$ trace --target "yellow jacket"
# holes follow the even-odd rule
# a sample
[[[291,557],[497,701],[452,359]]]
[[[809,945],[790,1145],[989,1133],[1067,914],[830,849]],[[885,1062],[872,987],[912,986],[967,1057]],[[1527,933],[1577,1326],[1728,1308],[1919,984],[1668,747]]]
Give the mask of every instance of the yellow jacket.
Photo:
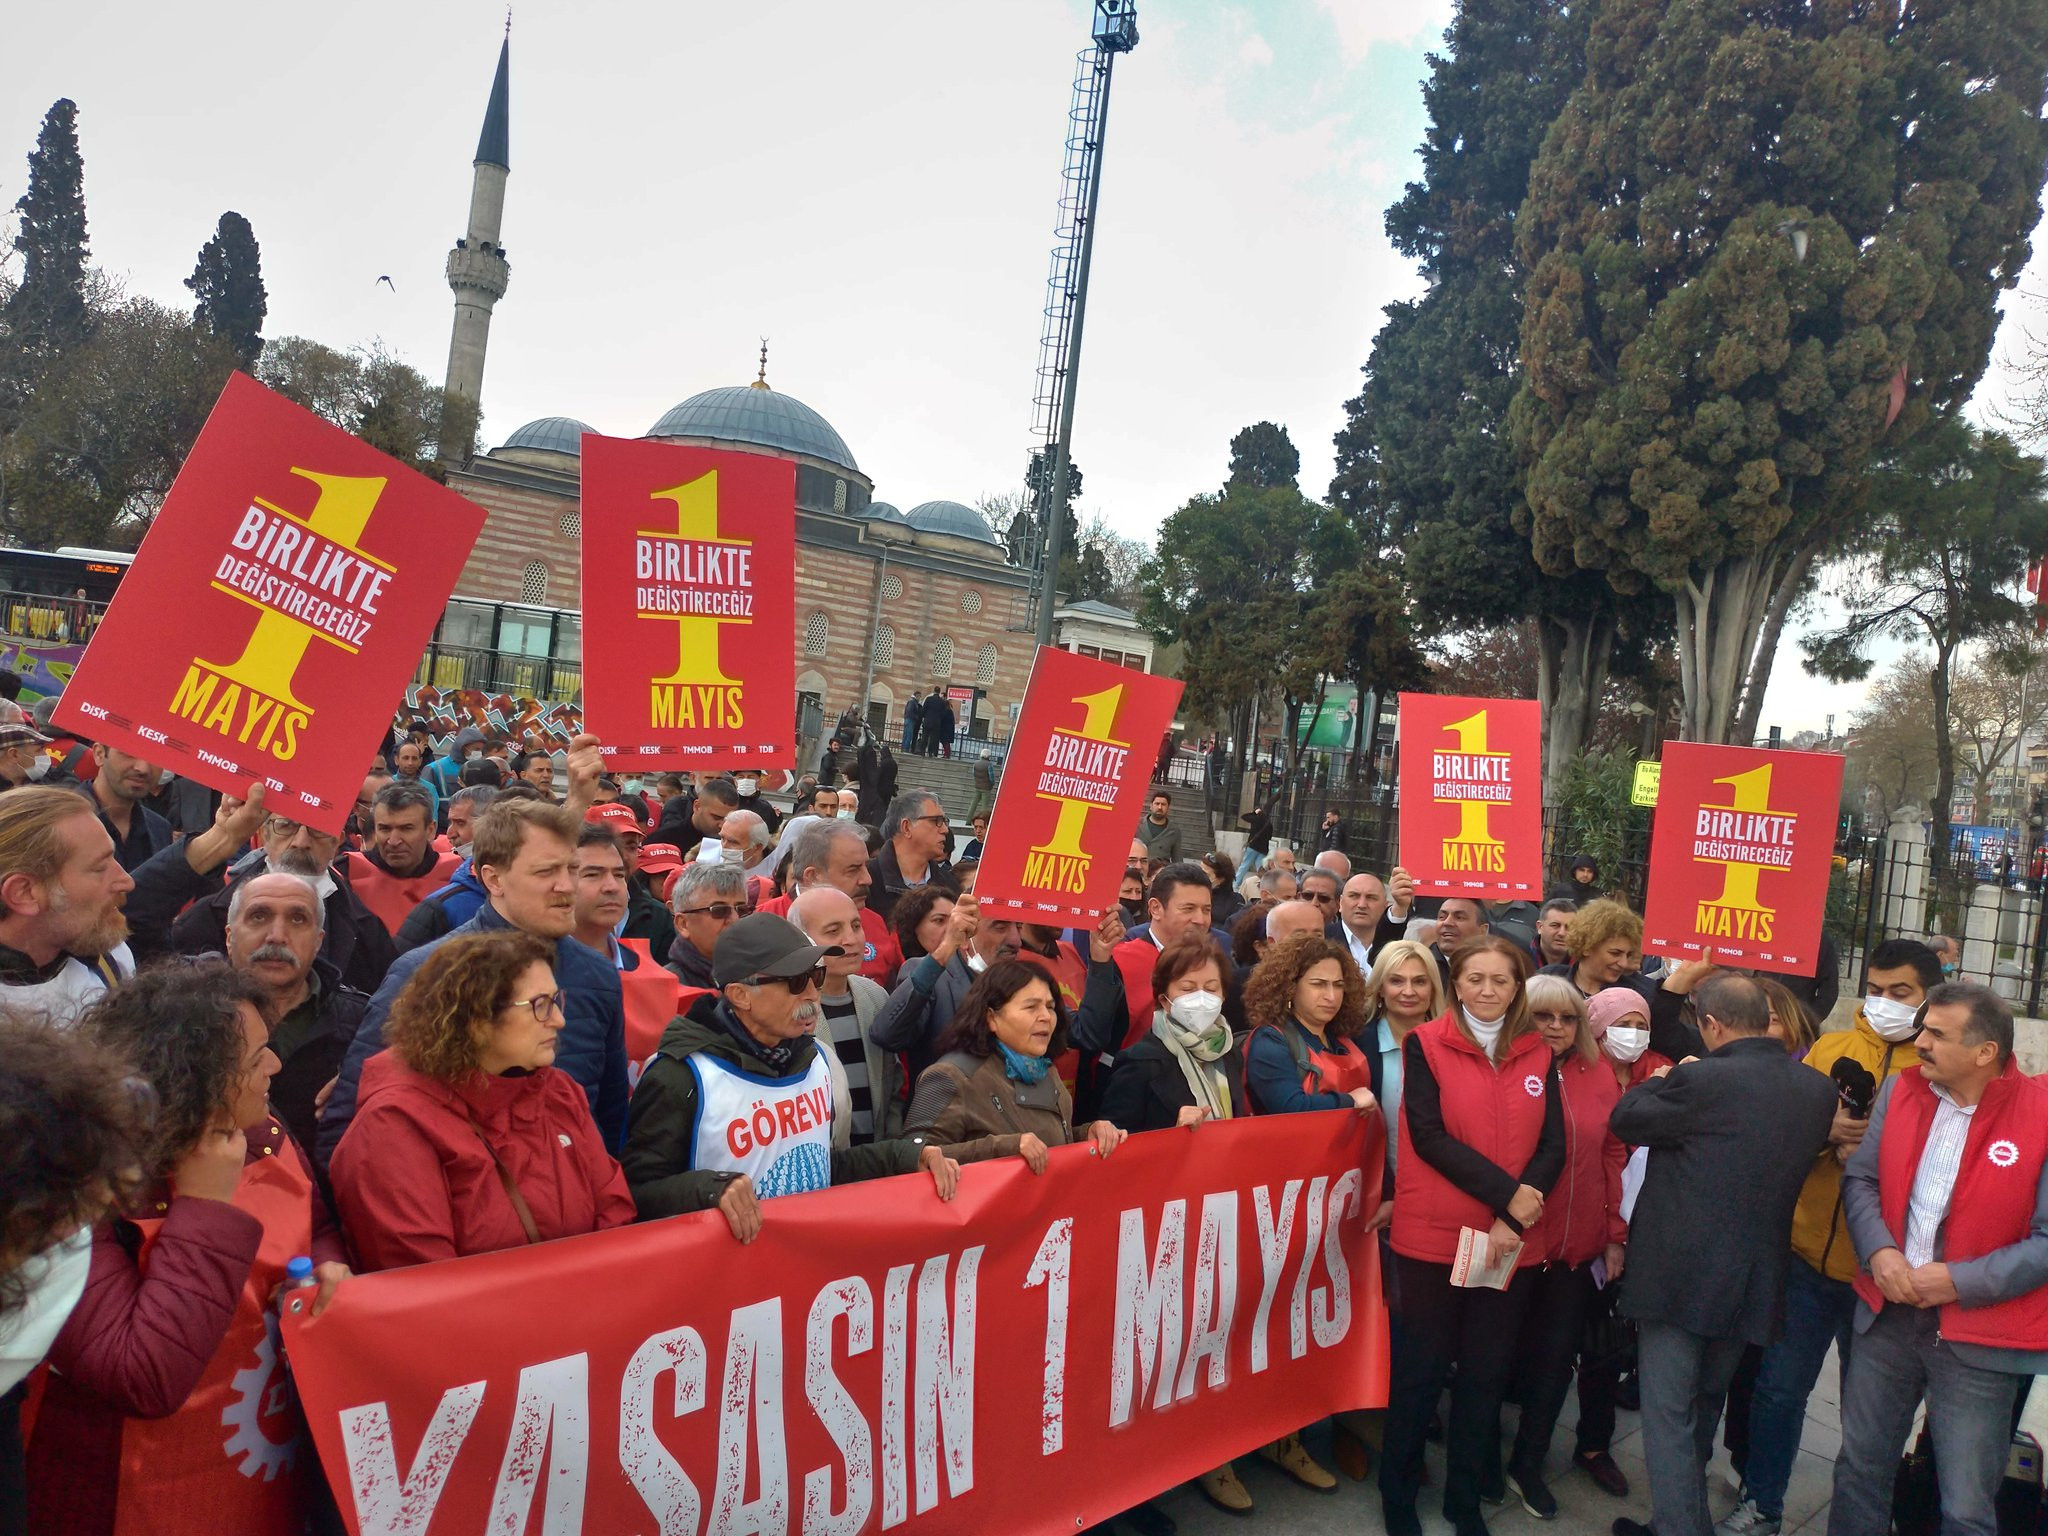
[[[1831,1279],[1847,1282],[1855,1278],[1859,1264],[1846,1228],[1840,1197],[1842,1165],[1832,1144],[1819,1155],[1806,1179],[1795,1210],[1792,1229],[1792,1249],[1799,1258]],[[1806,1064],[1827,1075],[1835,1062],[1846,1057],[1869,1069],[1880,1090],[1890,1077],[1919,1061],[1911,1040],[1889,1045],[1871,1028],[1859,1006],[1852,1029],[1823,1033],[1806,1057]]]

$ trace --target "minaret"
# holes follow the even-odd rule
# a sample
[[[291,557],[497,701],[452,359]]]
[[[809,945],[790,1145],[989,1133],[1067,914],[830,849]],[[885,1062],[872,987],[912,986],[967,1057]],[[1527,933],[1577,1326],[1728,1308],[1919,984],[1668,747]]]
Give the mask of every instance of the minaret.
[[[474,179],[466,235],[457,241],[447,260],[446,274],[456,302],[444,393],[452,401],[460,395],[474,404],[480,401],[488,333],[494,304],[506,293],[510,270],[500,239],[504,194],[509,172],[509,18],[474,162]],[[470,444],[445,432],[440,451],[444,460],[461,461]]]

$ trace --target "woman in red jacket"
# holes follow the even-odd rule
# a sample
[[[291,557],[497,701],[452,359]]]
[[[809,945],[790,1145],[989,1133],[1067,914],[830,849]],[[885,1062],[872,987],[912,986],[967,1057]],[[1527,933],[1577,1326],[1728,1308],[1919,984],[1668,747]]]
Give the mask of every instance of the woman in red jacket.
[[[1529,963],[1522,949],[1505,938],[1483,935],[1462,945],[1449,957],[1454,1003],[1448,1013],[1411,1031],[1403,1047],[1403,1084],[1391,1243],[1395,1253],[1402,1326],[1394,1333],[1380,1479],[1387,1536],[1418,1536],[1417,1499],[1426,1431],[1444,1380],[1457,1368],[1446,1435],[1447,1469],[1443,1510],[1459,1536],[1487,1536],[1479,1500],[1505,1496],[1489,1485],[1498,1454],[1499,1418],[1504,1386],[1531,1288],[1537,1252],[1521,1235],[1537,1221],[1564,1164],[1565,1135],[1555,1059],[1535,1029],[1523,991]],[[1515,1270],[1503,1289],[1456,1285],[1452,1276],[1463,1245],[1475,1262],[1518,1243]]]
[[[1627,1227],[1621,1216],[1621,1177],[1627,1151],[1607,1127],[1621,1091],[1590,1032],[1586,998],[1563,977],[1539,975],[1529,979],[1526,995],[1532,1021],[1556,1063],[1566,1142],[1565,1169],[1546,1199],[1542,1218],[1525,1233],[1525,1244],[1538,1256],[1516,1361],[1522,1414],[1506,1473],[1525,1508],[1539,1519],[1555,1519],[1559,1508],[1543,1476],[1544,1463],[1591,1312],[1624,1268]],[[1611,1381],[1604,1401],[1596,1402],[1600,1389],[1580,1376],[1580,1410],[1575,1457],[1601,1487],[1613,1492],[1607,1472],[1628,1488],[1610,1453],[1615,1420]]]
[[[551,1064],[564,1018],[549,945],[517,932],[497,932],[449,939],[421,967],[395,1000],[384,1031],[389,1046],[364,1067],[359,1107],[334,1156],[331,1172],[341,1218],[362,1269],[379,1270],[509,1248],[628,1224],[635,1210],[621,1169],[605,1148],[581,1086]]]
[[[144,1185],[125,1215],[98,1223],[84,1289],[48,1354],[51,1373],[28,1452],[29,1529],[82,1536],[192,1536],[231,1531],[240,1536],[297,1536],[318,1489],[318,1472],[295,1395],[278,1353],[274,1299],[294,1257],[313,1258],[317,1312],[348,1273],[344,1251],[305,1157],[266,1109],[266,1092],[278,1061],[269,1048],[262,991],[228,968],[174,965],[139,975],[107,996],[80,1025],[94,1041],[133,1067],[155,1094],[155,1115],[143,1162]]]

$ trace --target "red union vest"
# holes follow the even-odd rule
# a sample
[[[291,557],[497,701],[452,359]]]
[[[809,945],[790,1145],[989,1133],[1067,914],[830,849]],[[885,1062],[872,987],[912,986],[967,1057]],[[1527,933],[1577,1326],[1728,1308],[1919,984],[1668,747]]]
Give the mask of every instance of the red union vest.
[[[638,960],[635,968],[618,972],[622,990],[627,1058],[637,1079],[638,1068],[658,1050],[661,1036],[673,1018],[699,996],[706,995],[706,989],[684,988],[681,980],[653,959],[649,941],[642,938],[621,938],[616,942]]]
[[[244,1536],[296,1536],[302,1529],[310,1481],[318,1473],[302,1414],[281,1354],[271,1298],[292,1257],[310,1253],[312,1242],[312,1185],[280,1128],[272,1127],[277,1153],[247,1164],[232,1203],[262,1223],[262,1241],[226,1334],[201,1380],[179,1410],[166,1419],[123,1421],[115,1536],[201,1536],[222,1531]],[[144,1238],[138,1262],[145,1269],[161,1220],[137,1221]]]
[[[2032,1226],[2040,1177],[2048,1155],[2048,1089],[2022,1073],[2015,1061],[2009,1061],[2004,1073],[1989,1085],[1972,1116],[1941,1236],[1940,1257],[1949,1264],[1974,1259],[2026,1238]],[[1879,1156],[1880,1203],[1884,1224],[1903,1253],[1911,1189],[1938,1105],[1934,1092],[1916,1065],[1899,1073],[1889,1101]],[[2048,1350],[2048,1287],[2000,1303],[1970,1309],[1953,1302],[1941,1307],[1940,1332],[1951,1341],[2022,1350]],[[1876,1312],[1887,1303],[1868,1271],[1860,1269],[1853,1282],[1858,1295]]]
[[[1448,1133],[1516,1177],[1533,1155],[1543,1129],[1551,1051],[1533,1029],[1514,1041],[1497,1067],[1468,1039],[1451,1013],[1417,1027],[1413,1034],[1438,1085],[1443,1122]],[[1462,1228],[1489,1229],[1496,1214],[1452,1183],[1413,1151],[1405,1095],[1400,1117],[1392,1237],[1394,1250],[1410,1258],[1446,1265],[1454,1263]],[[1517,1266],[1524,1267],[1539,1261],[1536,1244],[1525,1242]]]
[[[376,916],[394,938],[412,909],[424,898],[448,883],[462,860],[451,851],[442,853],[425,873],[402,879],[389,874],[370,861],[365,853],[352,851],[346,855],[349,885],[359,899]]]
[[[1313,1038],[1290,1019],[1285,1029],[1263,1026],[1279,1035],[1303,1070],[1302,1090],[1306,1093],[1348,1093],[1359,1087],[1371,1088],[1371,1063],[1357,1039],[1343,1038],[1321,1046]],[[1248,1078],[1251,1042],[1261,1031],[1256,1029],[1246,1036],[1241,1048]],[[1253,1114],[1261,1113],[1248,1086],[1242,1113]]]
[[[1130,1021],[1126,1036],[1119,1046],[1119,1051],[1128,1050],[1151,1032],[1156,1004],[1152,986],[1152,976],[1161,948],[1148,937],[1122,941],[1113,948],[1112,955],[1123,980]]]
[[[1020,948],[1016,957],[1046,972],[1070,1018],[1078,1011],[1086,987],[1087,963],[1071,943],[1061,940],[1057,942],[1057,957],[1049,957],[1027,948]],[[1079,1050],[1070,1047],[1055,1060],[1054,1069],[1071,1093],[1074,1089],[1079,1062]]]

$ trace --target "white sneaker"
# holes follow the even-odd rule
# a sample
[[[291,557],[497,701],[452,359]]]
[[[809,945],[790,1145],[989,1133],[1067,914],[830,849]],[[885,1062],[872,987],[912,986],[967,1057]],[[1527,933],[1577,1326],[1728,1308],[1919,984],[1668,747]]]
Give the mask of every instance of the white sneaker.
[[[1780,1518],[1764,1516],[1753,1499],[1745,1499],[1715,1527],[1716,1536],[1778,1536],[1780,1529]]]

